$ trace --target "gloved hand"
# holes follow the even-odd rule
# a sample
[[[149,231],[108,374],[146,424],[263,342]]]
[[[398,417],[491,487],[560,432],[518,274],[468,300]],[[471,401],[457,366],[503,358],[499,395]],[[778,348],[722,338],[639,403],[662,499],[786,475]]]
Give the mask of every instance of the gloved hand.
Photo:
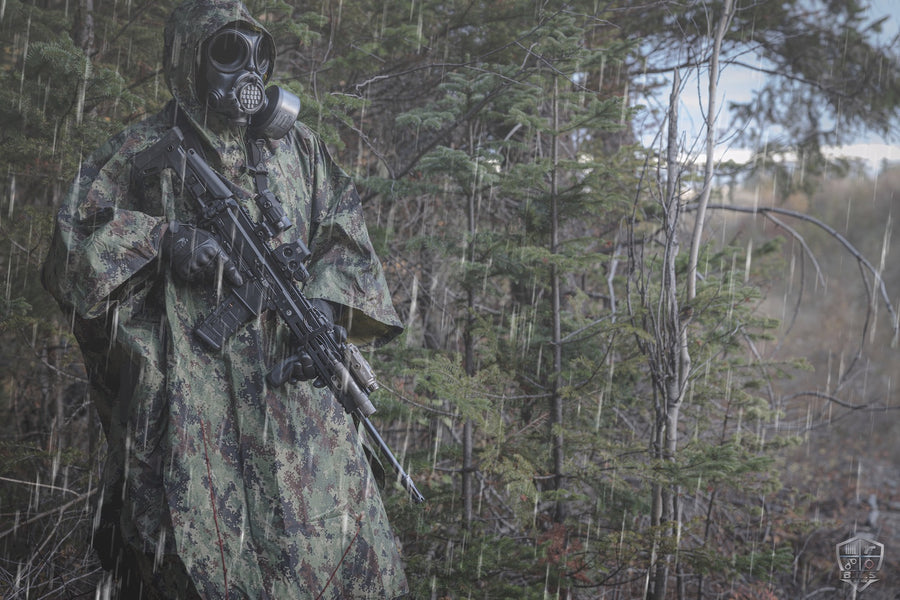
[[[170,263],[176,274],[187,282],[202,279],[212,280],[220,261],[223,265],[223,272],[227,280],[235,287],[242,285],[243,279],[238,270],[211,233],[187,224],[171,221],[160,241],[160,251],[161,259]]]
[[[290,379],[291,382],[311,380],[317,376],[312,358],[304,349],[300,349],[293,356],[294,362],[291,370]],[[334,325],[334,308],[330,302],[320,299],[311,299],[310,303],[321,312],[329,324],[336,343],[340,346],[344,344],[347,339],[347,332],[345,328],[339,325]],[[324,387],[325,382],[317,380],[313,383],[317,387]]]

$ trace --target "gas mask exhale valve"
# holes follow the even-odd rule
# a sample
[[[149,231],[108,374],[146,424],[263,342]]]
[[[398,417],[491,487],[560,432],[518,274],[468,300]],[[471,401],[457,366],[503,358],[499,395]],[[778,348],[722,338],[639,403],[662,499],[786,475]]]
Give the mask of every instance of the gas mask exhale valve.
[[[270,37],[259,32],[230,27],[215,33],[204,45],[201,56],[200,73],[198,79],[198,95],[210,109],[224,116],[237,126],[248,126],[254,136],[280,140],[291,129],[299,113],[300,103],[297,96],[277,86],[265,87],[274,66],[275,49]]]

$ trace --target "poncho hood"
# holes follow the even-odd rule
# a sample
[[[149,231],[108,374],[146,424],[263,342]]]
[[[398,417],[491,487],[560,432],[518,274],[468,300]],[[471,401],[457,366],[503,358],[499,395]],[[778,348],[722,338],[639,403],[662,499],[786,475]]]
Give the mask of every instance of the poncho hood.
[[[175,8],[166,25],[164,37],[164,74],[170,91],[178,104],[196,124],[206,123],[206,103],[198,97],[195,83],[199,69],[201,48],[206,40],[219,30],[228,25],[239,25],[264,34],[275,47],[271,34],[251,14],[243,3],[235,0],[187,0]],[[271,65],[265,80],[271,76],[273,67]]]

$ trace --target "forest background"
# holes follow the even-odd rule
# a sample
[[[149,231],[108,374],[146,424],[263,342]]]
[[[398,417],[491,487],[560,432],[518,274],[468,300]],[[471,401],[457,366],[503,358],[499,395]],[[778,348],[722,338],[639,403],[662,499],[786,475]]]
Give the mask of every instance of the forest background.
[[[668,1],[382,0],[294,2],[251,0],[247,3],[279,41],[277,80],[303,99],[302,119],[320,133],[355,180],[406,331],[398,341],[368,354],[383,383],[375,421],[429,500],[416,507],[390,482],[384,494],[417,598],[850,598],[853,589],[839,581],[833,546],[861,531],[886,542],[885,565],[865,598],[893,598],[900,585],[900,465],[897,327],[900,269],[892,222],[900,171],[886,162],[874,172],[861,163],[827,158],[824,150],[871,132],[895,136],[899,93],[897,39],[884,39],[861,2],[736,0],[673,3]],[[103,458],[103,438],[68,322],[40,286],[38,275],[55,214],[83,157],[116,131],[160,109],[169,98],[160,70],[161,32],[173,0],[1,0],[0,10],[0,432],[0,598],[91,598],[102,571],[89,548],[95,487]],[[720,105],[719,73],[740,67],[765,76],[748,103]],[[700,122],[684,128],[678,110],[687,96],[702,107]],[[754,150],[746,163],[715,161],[722,146]]]

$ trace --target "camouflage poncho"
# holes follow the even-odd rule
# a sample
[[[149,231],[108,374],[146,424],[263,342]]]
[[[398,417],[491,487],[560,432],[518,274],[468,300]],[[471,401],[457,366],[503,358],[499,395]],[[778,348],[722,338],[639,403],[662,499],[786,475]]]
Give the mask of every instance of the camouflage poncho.
[[[246,192],[239,198],[257,219],[252,180],[243,170],[246,158],[242,132],[206,113],[192,88],[201,41],[225,25],[238,21],[264,31],[239,1],[187,1],[174,12],[166,31],[166,78],[175,99],[165,111],[118,134],[85,161],[69,198],[61,209],[42,280],[64,309],[71,312],[110,447],[104,490],[106,504],[118,505],[117,523],[127,544],[144,559],[145,578],[152,579],[160,596],[172,598],[191,589],[209,599],[393,598],[408,591],[398,551],[355,426],[330,394],[304,382],[269,390],[264,374],[284,356],[283,331],[274,314],[266,313],[237,332],[218,355],[209,352],[192,336],[192,327],[218,303],[216,286],[179,281],[158,258],[161,225],[172,220],[196,222],[190,197],[180,192],[170,172],[141,183],[133,180],[130,159],[162,137],[179,113],[193,124],[209,165]],[[266,154],[270,186],[295,225],[282,234],[282,242],[302,237],[313,252],[305,295],[343,305],[344,324],[355,341],[385,341],[399,332],[399,323],[365,227],[359,198],[346,174],[335,165],[320,141],[299,123],[285,139],[268,143]]]

